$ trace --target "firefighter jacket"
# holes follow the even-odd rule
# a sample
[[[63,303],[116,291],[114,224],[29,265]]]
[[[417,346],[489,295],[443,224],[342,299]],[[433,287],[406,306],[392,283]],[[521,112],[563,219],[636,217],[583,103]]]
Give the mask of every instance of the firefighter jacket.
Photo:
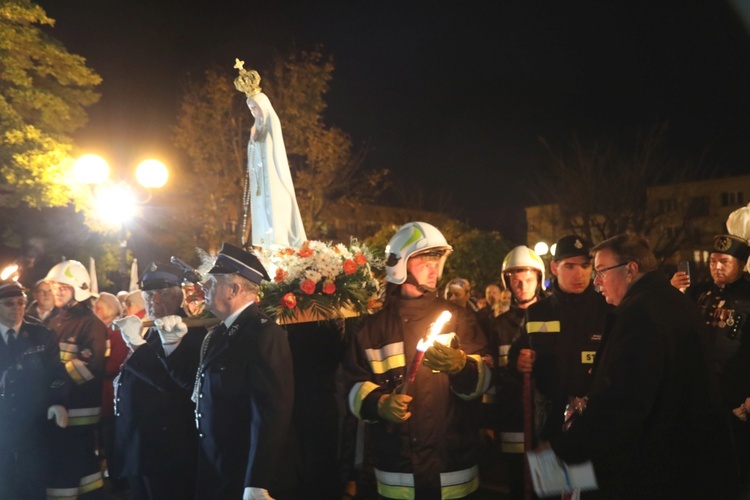
[[[739,279],[722,287],[718,287],[712,282],[703,283],[689,288],[687,294],[696,301],[702,316],[711,333],[715,348],[716,367],[726,409],[734,409],[744,402],[745,398],[750,396],[750,277],[744,272]]]
[[[525,316],[525,310],[513,304],[509,310],[496,317],[492,324],[490,344],[493,350],[493,355],[496,359],[494,376],[496,396],[491,414],[494,420],[492,424],[499,433],[500,448],[503,453],[524,453],[522,382],[516,375],[508,370],[508,357],[512,341],[519,335]]]
[[[62,312],[51,320],[49,326],[54,332],[59,345],[60,357],[68,376],[70,387],[67,404],[69,420],[68,427],[98,424],[100,417],[102,390],[102,381],[105,368],[108,345],[107,327],[85,303],[77,303],[73,306],[63,308]]]
[[[197,434],[194,422],[194,405],[190,399],[192,388],[179,385],[171,377],[163,361],[165,356],[157,328],[151,327],[145,336],[147,343],[140,346],[126,359],[116,380],[114,408],[115,414],[115,450],[111,465],[116,477],[143,475],[153,476],[181,471],[194,476],[197,459]],[[173,355],[180,351],[191,351],[185,355],[198,359],[201,343],[206,333],[205,327],[189,328]],[[180,477],[180,481],[185,482],[185,477]]]
[[[408,300],[395,295],[388,298],[385,308],[367,320],[362,328],[353,338],[344,362],[350,410],[356,417],[369,423],[371,449],[380,495],[391,498],[413,498],[415,493],[423,492],[445,498],[462,498],[478,488],[477,460],[481,396],[491,382],[491,372],[481,357],[486,352],[486,341],[471,312],[433,295]],[[434,372],[421,364],[414,380],[409,384],[408,393],[413,399],[410,404],[411,418],[401,424],[394,424],[380,419],[376,408],[380,397],[395,390],[404,380],[406,370],[415,354],[417,344],[444,309],[450,311],[453,317],[442,329],[444,343],[453,339],[467,355],[467,361],[462,371],[454,375]]]
[[[720,408],[714,371],[711,366],[708,334],[693,303],[670,284],[660,271],[645,274],[633,283],[606,322],[601,345],[595,360],[587,407],[572,423],[568,431],[553,436],[549,442],[556,454],[568,464],[592,460],[601,497],[609,499],[658,498],[734,498],[728,493],[731,451],[728,423]]]
[[[509,357],[509,369],[517,375],[516,362],[521,349],[533,349],[536,354],[533,371],[535,391],[535,421],[538,439],[546,441],[562,429],[565,408],[570,397],[584,397],[588,392],[591,380],[591,370],[604,328],[606,317],[613,309],[591,284],[580,294],[563,292],[555,281],[551,288],[551,295],[526,309],[526,320],[519,335],[513,343]]]

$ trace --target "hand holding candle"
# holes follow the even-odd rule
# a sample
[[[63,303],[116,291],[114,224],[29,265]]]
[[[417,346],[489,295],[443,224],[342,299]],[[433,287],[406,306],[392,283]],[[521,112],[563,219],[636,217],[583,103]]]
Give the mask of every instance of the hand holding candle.
[[[446,322],[450,320],[452,314],[447,310],[442,312],[435,322],[430,327],[428,333],[425,337],[418,342],[415,355],[412,359],[407,372],[407,377],[401,392],[404,394],[409,385],[413,381],[422,362],[426,351],[433,344]]]

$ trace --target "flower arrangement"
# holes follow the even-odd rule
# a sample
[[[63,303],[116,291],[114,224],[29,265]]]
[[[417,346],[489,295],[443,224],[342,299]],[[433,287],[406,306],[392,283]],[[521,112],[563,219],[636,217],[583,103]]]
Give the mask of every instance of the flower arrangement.
[[[343,317],[344,310],[357,315],[367,313],[381,306],[382,288],[375,274],[383,274],[384,260],[375,257],[366,245],[352,239],[349,245],[325,243],[320,241],[308,241],[300,248],[286,248],[262,253],[259,257],[273,280],[262,284],[263,299],[260,304],[266,313],[282,321],[298,320],[301,314],[321,318],[334,318]]]

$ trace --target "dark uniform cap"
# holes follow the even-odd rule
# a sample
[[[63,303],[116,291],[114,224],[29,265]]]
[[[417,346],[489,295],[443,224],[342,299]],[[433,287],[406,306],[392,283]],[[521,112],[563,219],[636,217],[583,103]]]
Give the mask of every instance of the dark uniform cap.
[[[138,285],[142,291],[156,290],[180,286],[183,280],[183,269],[175,265],[168,263],[163,263],[153,262],[142,275]]]
[[[8,298],[21,296],[25,296],[25,290],[22,285],[17,282],[13,280],[0,280],[0,300]]]
[[[223,243],[222,247],[213,266],[206,274],[238,274],[243,277],[256,284],[260,284],[263,279],[270,281],[270,278],[266,270],[256,256],[237,247],[228,243]]]
[[[556,248],[553,260],[557,262],[572,257],[583,256],[590,257],[591,245],[585,240],[576,235],[567,235],[560,238],[556,243]]]
[[[748,259],[750,252],[747,241],[740,237],[724,234],[726,235],[715,235],[713,245],[711,251],[714,252],[731,255],[739,260],[744,261]]]

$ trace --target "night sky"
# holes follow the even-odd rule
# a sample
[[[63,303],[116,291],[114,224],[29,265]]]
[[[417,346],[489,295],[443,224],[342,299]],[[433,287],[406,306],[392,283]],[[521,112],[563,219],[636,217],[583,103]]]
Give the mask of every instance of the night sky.
[[[535,173],[543,172],[549,156],[539,141],[544,138],[555,148],[565,148],[575,135],[584,141],[618,140],[630,145],[636,132],[650,128],[656,121],[669,121],[666,151],[677,162],[700,160],[719,174],[743,174],[750,168],[750,45],[746,28],[732,5],[718,0],[672,1],[454,2],[438,7],[437,3],[381,1],[287,1],[47,0],[38,2],[57,23],[50,33],[104,77],[101,102],[90,109],[90,124],[74,136],[81,147],[104,153],[120,165],[133,165],[146,154],[157,154],[176,164],[179,160],[169,139],[180,95],[180,83],[188,73],[199,75],[212,63],[232,68],[235,56],[246,61],[246,67],[266,68],[275,52],[322,44],[324,53],[334,56],[335,69],[326,121],[350,133],[356,145],[368,140],[374,149],[367,159],[368,167],[390,169],[409,186],[420,184],[432,192],[452,192],[452,200],[443,209],[477,225],[512,232],[508,219],[529,200]]]

